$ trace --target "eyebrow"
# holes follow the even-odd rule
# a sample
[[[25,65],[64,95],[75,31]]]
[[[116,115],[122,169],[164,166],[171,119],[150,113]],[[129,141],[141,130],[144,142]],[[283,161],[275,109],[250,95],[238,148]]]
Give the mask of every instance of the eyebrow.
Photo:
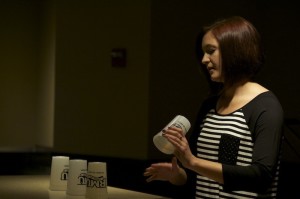
[[[206,44],[206,45],[202,47],[202,51],[203,50],[210,48],[217,48],[217,46],[215,45],[210,44]]]

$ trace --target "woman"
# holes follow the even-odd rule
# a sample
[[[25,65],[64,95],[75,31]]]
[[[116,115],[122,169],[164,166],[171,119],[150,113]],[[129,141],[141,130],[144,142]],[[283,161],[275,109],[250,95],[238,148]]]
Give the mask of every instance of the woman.
[[[194,198],[258,198],[263,197],[276,198],[278,182],[280,149],[283,123],[283,113],[281,105],[274,94],[266,88],[253,81],[255,76],[263,65],[264,59],[259,34],[253,25],[242,17],[235,16],[217,22],[205,28],[200,36],[202,50],[197,52],[201,59],[201,65],[211,84],[212,94],[202,105],[200,110],[192,133],[189,137],[189,142],[183,135],[181,129],[170,127],[164,132],[164,136],[175,146],[174,158],[171,163],[156,163],[145,169],[144,175],[148,177],[147,181],[159,180],[168,181],[175,185],[185,185],[189,188],[194,188],[190,192]]]

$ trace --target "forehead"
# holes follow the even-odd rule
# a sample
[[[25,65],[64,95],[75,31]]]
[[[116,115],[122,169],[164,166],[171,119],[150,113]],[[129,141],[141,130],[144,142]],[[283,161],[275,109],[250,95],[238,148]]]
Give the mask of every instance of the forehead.
[[[209,32],[208,32],[203,36],[202,43],[202,48],[204,48],[209,46],[213,46],[218,47],[218,43],[215,37],[211,32],[210,30]]]

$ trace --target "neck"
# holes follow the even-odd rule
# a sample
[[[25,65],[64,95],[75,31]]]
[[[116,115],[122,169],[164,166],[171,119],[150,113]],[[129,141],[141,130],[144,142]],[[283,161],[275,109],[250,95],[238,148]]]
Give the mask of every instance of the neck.
[[[234,83],[236,84],[227,85],[225,84],[223,89],[221,93],[221,96],[227,98],[232,98],[234,96],[239,94],[248,83],[251,83],[248,81],[241,81],[243,82]]]

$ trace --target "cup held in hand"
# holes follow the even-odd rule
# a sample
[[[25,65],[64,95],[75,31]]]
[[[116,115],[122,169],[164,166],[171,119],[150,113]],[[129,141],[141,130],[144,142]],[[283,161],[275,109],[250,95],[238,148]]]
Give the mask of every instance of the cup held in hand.
[[[161,130],[160,132],[156,134],[153,138],[154,145],[162,152],[166,154],[173,154],[174,152],[174,146],[161,134],[163,133]],[[174,126],[182,129],[184,135],[187,133],[191,126],[190,121],[189,123],[188,119],[183,116],[179,115],[178,115],[163,129],[165,129],[171,126]]]

